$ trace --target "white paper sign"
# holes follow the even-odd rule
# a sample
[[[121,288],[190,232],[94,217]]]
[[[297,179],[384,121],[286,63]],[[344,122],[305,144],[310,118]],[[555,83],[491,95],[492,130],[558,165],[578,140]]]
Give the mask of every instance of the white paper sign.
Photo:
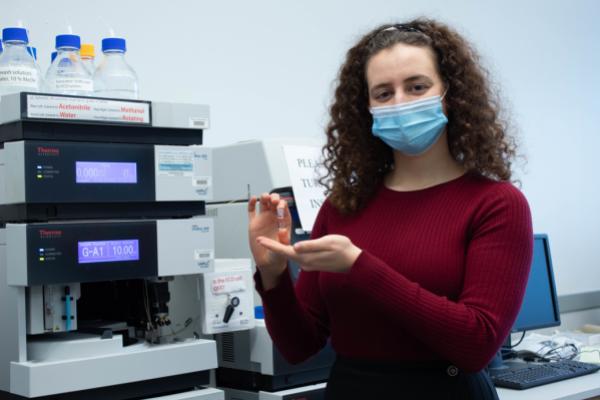
[[[227,294],[244,291],[246,290],[246,286],[243,275],[238,274],[236,275],[222,276],[218,276],[212,279],[211,286],[211,290],[214,295],[223,294]]]
[[[93,91],[93,82],[91,79],[79,78],[58,78],[54,80],[54,88],[58,91],[86,91],[90,92]]]
[[[326,173],[321,161],[321,147],[313,146],[290,146],[283,147],[288,169],[291,183],[294,194],[294,198],[299,215],[301,225],[303,230],[308,231],[312,231],[315,219],[320,208],[325,199],[325,187],[319,184],[318,179]]]
[[[251,263],[249,259],[235,259],[225,260],[221,259],[215,266],[215,272],[201,274],[198,278],[198,293],[202,305],[200,309],[202,322],[202,333],[207,334],[212,334],[245,330],[255,327],[254,312],[254,295]],[[229,314],[229,320],[225,319],[229,307],[233,305],[233,312]]]
[[[9,65],[0,67],[0,86],[16,86],[22,88],[29,88],[33,90],[37,90],[39,85],[39,80],[40,78],[38,72],[35,68],[24,66]]]
[[[194,155],[192,149],[181,148],[177,147],[164,147],[157,150],[158,168],[158,174],[162,175],[192,177],[194,173]]]
[[[115,100],[78,97],[48,96],[50,95],[27,95],[27,114],[28,118],[34,118],[68,120],[80,120],[113,122],[137,124],[150,124],[150,104],[146,102],[136,102]]]

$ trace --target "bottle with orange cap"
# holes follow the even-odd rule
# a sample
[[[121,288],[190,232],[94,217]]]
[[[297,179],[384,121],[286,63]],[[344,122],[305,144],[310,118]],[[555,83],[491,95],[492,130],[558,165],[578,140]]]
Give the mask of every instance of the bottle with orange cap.
[[[95,70],[94,59],[95,61],[95,49],[93,44],[83,43],[80,49],[80,55],[83,65],[87,68],[91,75],[93,75]]]

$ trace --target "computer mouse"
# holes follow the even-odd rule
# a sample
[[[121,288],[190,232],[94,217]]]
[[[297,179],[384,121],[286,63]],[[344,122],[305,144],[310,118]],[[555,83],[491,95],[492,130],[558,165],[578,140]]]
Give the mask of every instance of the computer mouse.
[[[530,350],[520,350],[516,352],[516,356],[521,359],[528,362],[534,362],[545,361],[544,357],[541,356],[537,353]]]

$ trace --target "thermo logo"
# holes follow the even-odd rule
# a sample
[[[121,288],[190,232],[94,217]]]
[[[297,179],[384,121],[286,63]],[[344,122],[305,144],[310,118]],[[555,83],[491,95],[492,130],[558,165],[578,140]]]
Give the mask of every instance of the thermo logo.
[[[41,146],[37,146],[37,154],[40,156],[60,156],[60,149],[56,148],[47,147]]]
[[[48,239],[61,238],[62,236],[62,230],[53,230],[41,229],[40,228],[39,233],[41,239]]]

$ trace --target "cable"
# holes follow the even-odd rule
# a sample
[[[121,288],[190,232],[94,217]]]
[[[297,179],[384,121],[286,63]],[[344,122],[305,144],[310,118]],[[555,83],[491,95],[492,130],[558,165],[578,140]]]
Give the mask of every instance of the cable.
[[[159,338],[169,337],[171,336],[175,336],[181,333],[187,329],[193,322],[199,318],[200,318],[200,315],[199,315],[195,317],[194,318],[190,317],[185,320],[184,325],[182,328],[177,331],[172,330],[171,328],[172,333],[159,336]]]
[[[147,320],[146,329],[147,331],[151,330],[148,328],[153,327],[152,323],[151,318],[149,303],[150,303],[149,298],[149,294],[146,280],[143,280],[144,286],[143,284],[144,294],[144,299],[143,297],[144,302],[144,306],[146,313]]]
[[[521,344],[524,338],[527,331],[523,331],[522,335],[518,342],[515,344],[507,347],[510,349],[512,349],[514,348],[520,344]]]
[[[572,360],[578,356],[579,352],[579,347],[573,343],[567,343],[559,345],[553,340],[546,340],[538,344],[543,346],[534,351],[535,357],[533,357],[532,352],[525,350],[517,350],[519,351],[512,350],[523,342],[526,332],[524,331],[518,342],[508,347],[509,353],[507,354],[522,358],[534,358],[538,361],[542,361],[547,362],[561,360]]]
[[[576,345],[571,343],[570,343],[552,348],[544,353],[539,356],[543,359],[550,360],[572,360],[578,355],[579,351]],[[559,351],[563,349],[571,349],[572,353],[564,356]]]

